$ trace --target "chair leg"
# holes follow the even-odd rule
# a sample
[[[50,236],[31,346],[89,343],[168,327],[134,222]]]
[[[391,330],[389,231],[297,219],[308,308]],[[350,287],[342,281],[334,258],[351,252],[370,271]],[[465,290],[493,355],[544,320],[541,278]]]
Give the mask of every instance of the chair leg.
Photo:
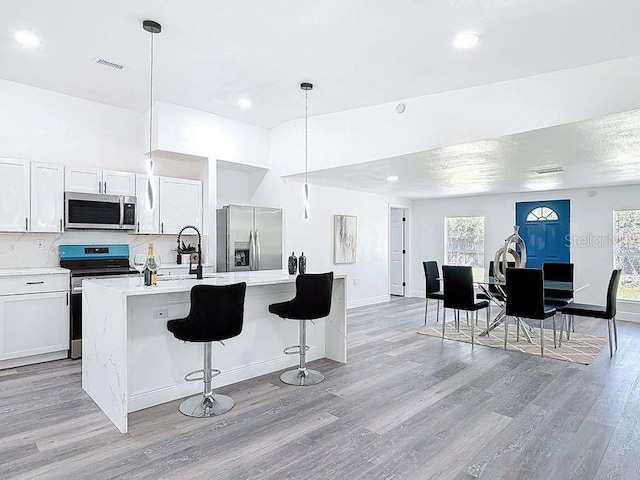
[[[306,352],[308,348],[306,344],[306,332],[307,320],[299,320],[299,343],[298,347],[299,359],[299,365],[297,369],[285,371],[280,377],[282,382],[290,385],[299,386],[315,385],[323,381],[325,376],[321,373],[307,368],[306,363]]]
[[[442,339],[444,339],[445,335],[446,314],[446,308],[443,307],[443,314],[442,331]]]
[[[543,329],[544,324],[544,320],[540,320],[540,332],[541,340],[540,338],[541,352],[541,356],[544,356],[544,327]]]
[[[516,321],[517,330],[516,331],[516,343],[519,342],[520,328],[520,318],[517,318]]]
[[[611,320],[607,320],[608,331],[608,335],[610,354],[610,358],[612,358],[613,354],[613,344],[612,339],[611,324]]]
[[[428,305],[429,299],[427,298],[425,298],[425,303],[424,320],[424,326],[428,325],[427,324],[427,319]]]
[[[556,317],[555,313],[552,320],[553,326],[553,332],[554,344],[554,348],[557,348],[557,343],[556,324]]]
[[[470,327],[471,335],[471,341],[472,347],[474,344],[474,320],[472,317],[471,324],[471,329]],[[477,309],[475,312],[475,323],[477,323],[477,319],[478,315],[477,314]],[[467,313],[467,318],[468,316],[468,311]]]
[[[507,349],[508,333],[508,325],[509,317],[507,316],[505,316],[503,321],[505,333],[504,336],[504,349]]]
[[[469,327],[469,313],[470,312],[466,311],[466,319],[467,327]]]
[[[565,319],[566,315],[564,314],[562,314],[562,321],[560,329],[559,343],[559,347],[563,346],[562,345],[562,342],[563,334],[565,326]]]
[[[437,300],[437,316],[436,323],[440,322],[439,321],[440,302],[440,300]],[[444,320],[443,321],[444,323]]]
[[[491,336],[490,335],[490,327],[491,315],[491,311],[490,302],[487,308],[486,319],[487,327],[486,331],[487,333],[487,337]]]
[[[617,337],[617,329],[615,315],[612,319],[614,336],[614,340],[615,350],[617,351],[618,346]]]
[[[569,315],[569,319],[568,320],[566,334],[567,332],[567,341],[571,340],[570,339],[570,333],[572,328],[573,322],[573,315]]]

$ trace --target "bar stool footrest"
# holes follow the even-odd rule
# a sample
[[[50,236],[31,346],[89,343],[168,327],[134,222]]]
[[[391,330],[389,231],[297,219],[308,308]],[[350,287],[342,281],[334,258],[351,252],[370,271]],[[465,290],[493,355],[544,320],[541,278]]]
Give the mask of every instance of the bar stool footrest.
[[[185,375],[184,379],[189,382],[192,381],[203,381],[205,380],[204,375],[204,369],[199,369],[188,373]],[[212,369],[211,372],[211,378],[213,378],[221,374],[221,371],[217,369]],[[196,374],[200,374],[202,376],[192,378],[191,376]]]
[[[285,354],[290,355],[294,354],[298,355],[301,353],[301,349],[299,345],[294,345],[285,348],[284,351]],[[310,347],[305,345],[304,350],[306,352],[308,351]]]

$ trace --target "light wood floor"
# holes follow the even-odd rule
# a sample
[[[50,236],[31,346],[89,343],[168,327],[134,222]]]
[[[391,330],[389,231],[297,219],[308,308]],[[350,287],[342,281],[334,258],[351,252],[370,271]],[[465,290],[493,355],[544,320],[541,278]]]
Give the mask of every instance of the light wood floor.
[[[424,299],[396,299],[389,303],[349,311],[349,364],[343,365],[322,359],[312,365],[326,374],[325,383],[305,388],[286,386],[273,374],[219,389],[237,400],[235,409],[221,417],[201,420],[182,416],[173,402],[130,415],[130,434],[120,435],[80,388],[80,362],[70,360],[0,371],[0,479],[199,479],[455,479],[539,479],[543,480],[639,479],[640,471],[640,325],[619,322],[620,343],[617,355],[610,361],[606,348],[592,365],[586,366],[416,335],[423,322]],[[606,324],[576,318],[576,330],[606,335]]]

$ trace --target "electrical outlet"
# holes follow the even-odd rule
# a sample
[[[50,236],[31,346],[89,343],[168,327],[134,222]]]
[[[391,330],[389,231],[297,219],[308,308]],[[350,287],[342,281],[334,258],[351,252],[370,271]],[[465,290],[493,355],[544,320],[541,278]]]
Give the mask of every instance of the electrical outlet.
[[[157,319],[164,319],[168,317],[168,308],[164,308],[166,309],[159,309],[154,311],[154,318]]]
[[[355,286],[357,286],[357,280],[355,277],[352,281],[352,285]]]
[[[36,246],[38,250],[44,250],[44,240],[40,239],[37,239],[36,242]]]

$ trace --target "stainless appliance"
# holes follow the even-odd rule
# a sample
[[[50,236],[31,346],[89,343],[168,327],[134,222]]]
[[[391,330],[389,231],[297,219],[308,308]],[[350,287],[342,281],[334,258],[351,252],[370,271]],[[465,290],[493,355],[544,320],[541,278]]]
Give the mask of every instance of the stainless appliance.
[[[217,272],[224,272],[258,270],[277,270],[282,269],[282,210],[273,208],[243,206],[229,205],[217,210]]]
[[[65,214],[65,230],[76,229],[132,230],[136,228],[136,197],[119,195],[87,194],[88,193],[65,192],[64,196]]]
[[[139,276],[138,272],[129,267],[129,246],[125,244],[117,244],[115,245],[59,245],[60,266],[71,270],[70,338],[70,357],[74,359],[81,357],[82,351],[82,280],[96,278],[104,278],[120,276]]]

